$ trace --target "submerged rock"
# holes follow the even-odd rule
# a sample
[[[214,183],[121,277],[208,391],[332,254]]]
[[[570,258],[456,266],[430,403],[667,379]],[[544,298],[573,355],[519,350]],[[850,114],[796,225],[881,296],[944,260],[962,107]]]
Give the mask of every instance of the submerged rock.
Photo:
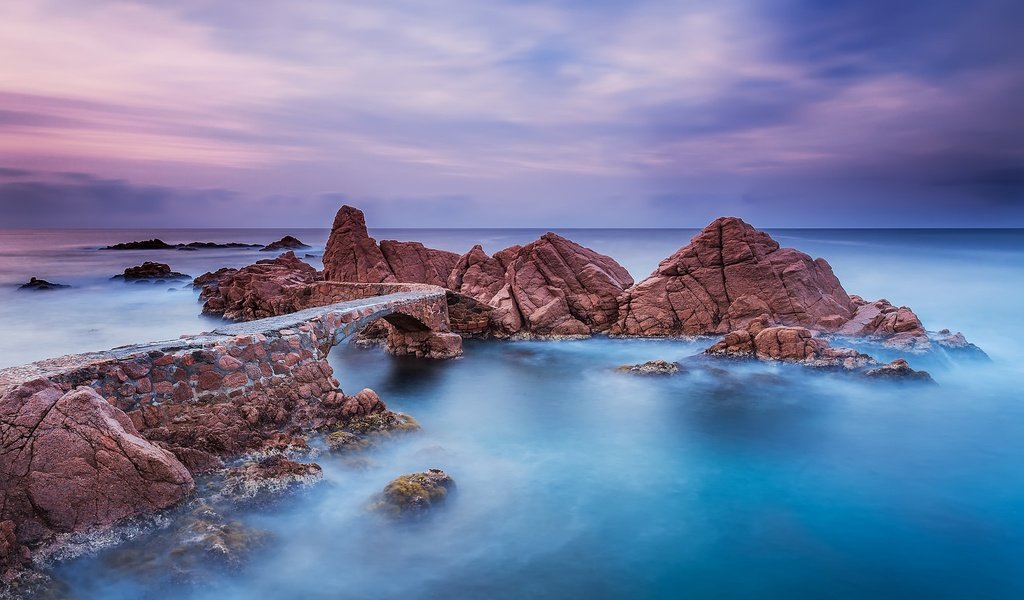
[[[173,279],[191,279],[189,275],[172,271],[168,264],[146,261],[142,265],[126,268],[122,274],[114,276],[113,279],[122,279],[126,281],[138,281],[153,280],[155,281]]]
[[[284,494],[319,483],[323,479],[322,468],[316,463],[301,463],[285,458],[278,453],[265,459],[247,463],[241,466],[228,469],[219,496],[233,501],[260,504],[276,499]]]
[[[41,279],[32,276],[28,282],[19,286],[18,290],[35,290],[37,291],[52,290],[64,288],[68,288],[71,286],[64,284],[60,284],[54,283]]]
[[[265,259],[240,269],[223,269],[214,273],[207,273],[195,279],[194,285],[201,286],[200,300],[204,301],[203,313],[217,315],[234,320],[250,320],[290,313],[300,309],[302,291],[320,278],[316,270],[289,251],[273,259]]]
[[[39,379],[20,385],[0,398],[0,482],[0,520],[15,521],[20,542],[36,542],[58,533],[84,531],[94,527],[107,527],[121,519],[170,507],[186,497],[195,486],[189,471],[169,452],[142,438],[129,418],[90,388],[81,387],[66,393],[54,383]]]
[[[395,479],[386,486],[383,491],[374,498],[371,505],[372,510],[389,518],[396,519],[421,519],[435,509],[445,504],[449,496],[455,489],[455,481],[441,469],[432,468],[424,472],[403,475]]]
[[[932,338],[932,342],[937,346],[952,355],[986,361],[990,360],[989,356],[977,346],[967,341],[963,334],[959,332],[955,334],[948,329],[942,329]]]
[[[928,372],[922,371],[914,370],[905,359],[901,358],[894,360],[888,364],[867,371],[863,374],[868,378],[890,379],[934,383],[933,379]]]
[[[250,527],[238,521],[230,519],[204,501],[200,501],[195,508],[180,516],[168,530],[159,532],[151,538],[128,544],[109,553],[103,561],[108,565],[138,578],[163,579],[184,583],[200,583],[217,577],[220,571],[242,568],[253,554],[269,546],[273,538],[269,532]]]
[[[288,250],[307,249],[311,247],[298,239],[290,235],[286,235],[281,239],[265,246],[259,251],[269,251]]]
[[[855,306],[855,313],[836,333],[844,336],[861,337],[880,341],[884,347],[913,352],[922,352],[930,349],[929,339],[924,327],[918,317],[910,308],[903,306],[897,307],[884,299],[868,302],[855,294],[851,299]]]
[[[681,367],[679,363],[656,359],[639,364],[631,365],[623,365],[616,368],[616,371],[626,373],[641,375],[673,375],[681,372]]]

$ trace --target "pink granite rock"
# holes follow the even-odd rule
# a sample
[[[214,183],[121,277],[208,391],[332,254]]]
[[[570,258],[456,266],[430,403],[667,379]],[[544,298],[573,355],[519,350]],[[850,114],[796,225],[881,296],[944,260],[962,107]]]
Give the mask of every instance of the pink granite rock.
[[[908,307],[895,307],[889,301],[884,299],[868,302],[855,295],[850,297],[855,307],[855,314],[836,332],[841,335],[882,339],[885,346],[903,350],[922,351],[930,349],[930,343],[925,328],[915,313]]]
[[[768,234],[758,231],[738,218],[724,217],[714,221],[692,239],[690,243],[662,262],[651,276],[623,294],[620,300],[619,320],[611,332],[623,335],[656,336],[692,335],[723,333],[742,328],[755,318],[764,314],[778,324],[800,326],[825,331],[835,331],[854,314],[855,307],[826,261],[812,258],[794,249],[782,248]]]
[[[196,284],[203,286],[199,299],[204,300],[203,313],[220,315],[233,320],[253,320],[293,312],[300,309],[300,290],[319,279],[319,275],[313,267],[297,258],[293,252],[289,251],[273,259],[267,259],[237,270],[229,269],[203,275],[196,279]]]
[[[360,210],[347,205],[340,208],[336,216],[323,258],[325,279],[329,281],[361,282],[366,283],[397,282],[381,250],[367,232],[364,215]]]
[[[706,350],[706,354],[727,356],[750,357],[765,360],[777,360],[789,362],[801,362],[821,367],[829,366],[850,369],[860,368],[874,363],[868,356],[847,348],[833,348],[826,340],[816,337],[811,330],[801,327],[778,326],[761,328],[759,323],[754,328],[734,331],[729,333],[721,340]]]
[[[428,248],[419,242],[403,242],[391,240],[382,240],[380,244],[380,249],[390,270],[394,276],[396,281],[403,283],[422,283],[440,286],[444,287],[453,269],[460,258],[458,254],[442,250]]]
[[[90,388],[81,387],[65,393],[56,384],[39,379],[21,385],[0,398],[0,504],[0,521],[10,520],[16,523],[21,542],[36,542],[54,533],[82,531],[98,526],[108,526],[121,519],[170,507],[184,498],[195,487],[190,473],[173,455],[142,438],[129,418]]]

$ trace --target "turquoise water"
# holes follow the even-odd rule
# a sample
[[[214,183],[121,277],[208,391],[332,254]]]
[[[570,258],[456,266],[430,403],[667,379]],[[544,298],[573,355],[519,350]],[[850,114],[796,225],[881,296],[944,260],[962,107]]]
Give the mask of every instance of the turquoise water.
[[[692,365],[687,373],[671,378],[637,378],[613,372],[616,365],[654,359],[687,360],[709,342],[598,339],[567,342],[468,342],[462,360],[438,362],[390,357],[378,349],[334,348],[330,358],[346,392],[372,387],[394,409],[416,416],[424,429],[372,450],[363,465],[321,455],[326,483],[278,505],[237,514],[249,525],[272,532],[274,542],[236,571],[218,572],[206,584],[188,586],[118,569],[106,552],[65,563],[54,572],[81,598],[999,598],[1024,597],[1019,570],[1024,561],[1024,401],[1017,350],[1023,321],[1017,300],[1024,277],[1024,235],[1020,232],[786,232],[775,232],[782,242],[828,258],[849,292],[914,306],[928,327],[961,330],[993,356],[992,364],[929,365],[939,386],[900,386],[817,373],[787,365],[716,363],[725,370]],[[431,467],[443,468],[456,479],[459,489],[447,508],[416,525],[383,523],[365,512],[366,501],[394,476]],[[648,245],[670,241],[624,232],[571,236],[611,254],[607,247],[641,248],[628,260],[651,267],[666,253],[647,253]],[[449,243],[463,242],[463,232],[447,232]],[[677,248],[690,236],[676,231]]]

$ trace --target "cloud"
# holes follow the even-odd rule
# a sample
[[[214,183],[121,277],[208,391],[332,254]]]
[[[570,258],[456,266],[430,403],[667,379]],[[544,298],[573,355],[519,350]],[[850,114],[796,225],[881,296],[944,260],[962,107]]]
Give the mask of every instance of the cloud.
[[[391,206],[380,217],[400,222],[422,205],[465,225],[519,218],[533,224],[616,214],[596,223],[622,223],[622,203],[636,208],[624,219],[631,224],[660,224],[652,198],[677,199],[674,215],[701,214],[716,201],[767,213],[770,201],[744,204],[744,198],[769,198],[782,189],[796,200],[777,200],[797,221],[819,198],[846,199],[853,188],[889,203],[931,206],[936,195],[950,200],[943,218],[957,223],[975,196],[1020,198],[1013,169],[1024,162],[1024,128],[1015,105],[1024,94],[1024,47],[1014,42],[1024,19],[1024,4],[1008,0],[914,2],[781,0],[540,2],[438,0],[427,4],[410,0],[263,2],[258,10],[242,0],[161,2],[100,0],[88,9],[68,0],[14,4],[0,23],[0,54],[20,57],[0,87],[0,162],[38,172],[83,171],[143,193],[186,205],[197,189],[234,190],[217,206],[264,210],[266,221],[321,217],[323,198],[339,190],[374,206]],[[1001,223],[1007,213],[994,209],[989,219]]]

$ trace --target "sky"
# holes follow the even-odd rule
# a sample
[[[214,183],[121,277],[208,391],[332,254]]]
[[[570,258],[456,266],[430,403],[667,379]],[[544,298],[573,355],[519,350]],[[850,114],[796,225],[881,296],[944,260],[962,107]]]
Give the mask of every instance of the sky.
[[[1024,3],[1019,0],[844,1],[386,0],[367,2],[304,0],[135,0],[25,0],[0,6],[0,227],[327,227],[340,204],[360,206],[373,227],[700,227],[719,215],[738,215],[762,227],[1024,227]]]

